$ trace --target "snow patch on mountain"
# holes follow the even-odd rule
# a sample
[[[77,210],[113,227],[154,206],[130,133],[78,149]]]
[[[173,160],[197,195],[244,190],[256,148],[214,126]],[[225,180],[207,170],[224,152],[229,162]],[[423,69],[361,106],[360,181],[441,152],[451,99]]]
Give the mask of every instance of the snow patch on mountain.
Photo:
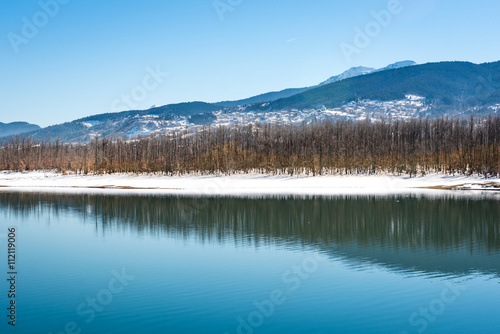
[[[346,79],[371,73],[376,70],[375,69],[361,66],[357,67],[353,67],[339,75],[335,76],[334,76],[323,82],[318,85],[320,86],[325,85],[336,82]]]
[[[88,128],[91,128],[97,125],[102,124],[102,122],[98,121],[91,121],[93,120],[89,121],[82,122],[82,126],[83,125]]]
[[[375,122],[381,119],[408,119],[414,117],[423,117],[427,116],[432,106],[424,97],[408,94],[405,99],[389,101],[370,100],[366,99],[347,102],[337,108],[299,109],[271,111],[261,111],[243,107],[228,109],[224,109],[210,113],[211,119],[203,124],[192,122],[190,116],[173,115],[169,117],[154,115],[137,115],[115,122],[108,122],[102,125],[119,137],[131,139],[141,136],[155,135],[186,131],[190,132],[202,129],[204,127],[234,126],[264,123],[279,124],[307,124],[324,120],[367,120]],[[89,127],[93,137],[103,130],[101,128],[93,129]]]
[[[397,69],[412,66],[417,65],[417,63],[413,61],[409,60],[405,60],[407,61],[402,61],[391,64],[386,67],[373,71],[375,72]]]
[[[383,68],[378,69],[360,66],[351,68],[339,75],[334,76],[323,82],[318,85],[321,86],[329,84],[350,78],[351,78],[368,74],[388,70],[397,69],[410,66],[416,65],[417,63],[413,61],[408,60],[406,61],[402,61],[391,64]]]

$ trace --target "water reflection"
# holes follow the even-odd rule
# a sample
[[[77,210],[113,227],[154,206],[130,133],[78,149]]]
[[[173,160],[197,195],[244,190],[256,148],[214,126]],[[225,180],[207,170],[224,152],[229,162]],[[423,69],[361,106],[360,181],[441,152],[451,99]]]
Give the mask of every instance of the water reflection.
[[[386,197],[360,196],[294,198],[196,198],[153,196],[60,195],[37,193],[16,193],[0,192],[0,212],[22,216],[39,215],[58,215],[69,211],[82,216],[82,222],[95,224],[96,231],[104,235],[121,231],[127,231],[138,235],[171,236],[181,239],[193,239],[201,243],[231,243],[243,247],[257,247],[270,244],[281,247],[314,249],[354,264],[369,262],[413,275],[421,273],[426,274],[460,275],[477,272],[500,275],[500,201],[490,198],[460,198],[449,196],[434,198],[411,195]]]

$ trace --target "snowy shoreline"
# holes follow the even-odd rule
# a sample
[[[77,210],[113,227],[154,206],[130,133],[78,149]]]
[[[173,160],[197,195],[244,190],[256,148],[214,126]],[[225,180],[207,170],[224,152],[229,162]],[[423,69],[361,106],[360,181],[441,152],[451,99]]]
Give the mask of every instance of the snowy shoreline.
[[[489,193],[500,196],[500,178],[487,179],[477,176],[451,176],[440,174],[433,174],[410,178],[406,176],[375,175],[345,176],[318,176],[312,177],[298,176],[273,176],[257,174],[241,174],[229,176],[174,176],[119,174],[101,176],[97,175],[64,175],[54,172],[14,172],[2,171],[0,175],[0,191],[17,191],[71,193],[126,193],[186,195],[211,196],[217,195],[226,196],[270,195],[349,195],[362,194],[385,195],[407,193],[437,194],[442,193],[466,193],[470,194]]]

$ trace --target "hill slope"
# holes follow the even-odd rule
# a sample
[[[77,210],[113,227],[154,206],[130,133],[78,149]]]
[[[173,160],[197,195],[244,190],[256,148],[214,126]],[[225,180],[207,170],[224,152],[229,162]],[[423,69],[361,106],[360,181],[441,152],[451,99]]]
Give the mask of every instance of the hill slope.
[[[321,86],[340,81],[346,79],[379,71],[384,71],[390,69],[402,68],[403,67],[412,66],[416,64],[414,61],[404,61],[391,64],[386,67],[379,69],[370,68],[361,66],[352,68],[338,75],[331,77],[325,81],[315,86],[300,88],[291,88],[280,91],[265,93],[245,99],[233,101],[229,101],[217,102],[216,104],[221,106],[228,107],[245,106],[251,104],[269,102],[284,98],[290,97],[312,89]]]
[[[26,122],[22,122],[2,123],[0,121],[0,137],[9,136],[20,134],[41,129],[38,125],[31,124]]]
[[[53,139],[58,138],[65,142],[87,142],[96,136],[102,135],[129,138],[135,137],[139,135],[147,135],[165,131],[167,129],[173,130],[184,128],[189,119],[194,118],[194,123],[203,124],[205,119],[209,122],[213,117],[213,113],[223,107],[201,102],[192,102],[190,103],[184,103],[168,105],[144,110],[135,110],[116,113],[110,113],[91,116],[66,123],[52,126],[25,134],[33,137],[39,139],[49,138]]]
[[[472,107],[492,103],[500,103],[500,62],[482,64],[478,65],[465,62],[443,62],[407,67],[398,69],[382,71],[348,79],[313,89],[291,97],[274,101],[266,106],[266,110],[278,110],[326,108],[335,108],[351,101],[362,100],[372,100],[385,101],[405,99],[405,95],[416,95],[422,97],[443,109],[460,111]]]

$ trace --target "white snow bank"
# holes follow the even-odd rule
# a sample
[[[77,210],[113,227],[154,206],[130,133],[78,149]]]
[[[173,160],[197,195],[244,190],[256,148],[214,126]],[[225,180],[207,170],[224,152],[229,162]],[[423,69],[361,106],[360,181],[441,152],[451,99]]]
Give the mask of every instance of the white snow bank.
[[[271,176],[257,174],[224,176],[169,176],[122,174],[98,176],[88,175],[64,175],[53,172],[28,172],[24,173],[10,172],[0,172],[0,190],[66,192],[103,192],[107,193],[122,192],[194,195],[229,195],[233,196],[250,195],[328,195],[351,194],[388,194],[411,193],[433,193],[446,191],[450,189],[471,190],[466,193],[486,191],[500,196],[500,179],[486,179],[476,176],[471,177],[459,176],[448,176],[435,174],[419,177],[377,175],[371,176],[327,176],[305,177]]]

